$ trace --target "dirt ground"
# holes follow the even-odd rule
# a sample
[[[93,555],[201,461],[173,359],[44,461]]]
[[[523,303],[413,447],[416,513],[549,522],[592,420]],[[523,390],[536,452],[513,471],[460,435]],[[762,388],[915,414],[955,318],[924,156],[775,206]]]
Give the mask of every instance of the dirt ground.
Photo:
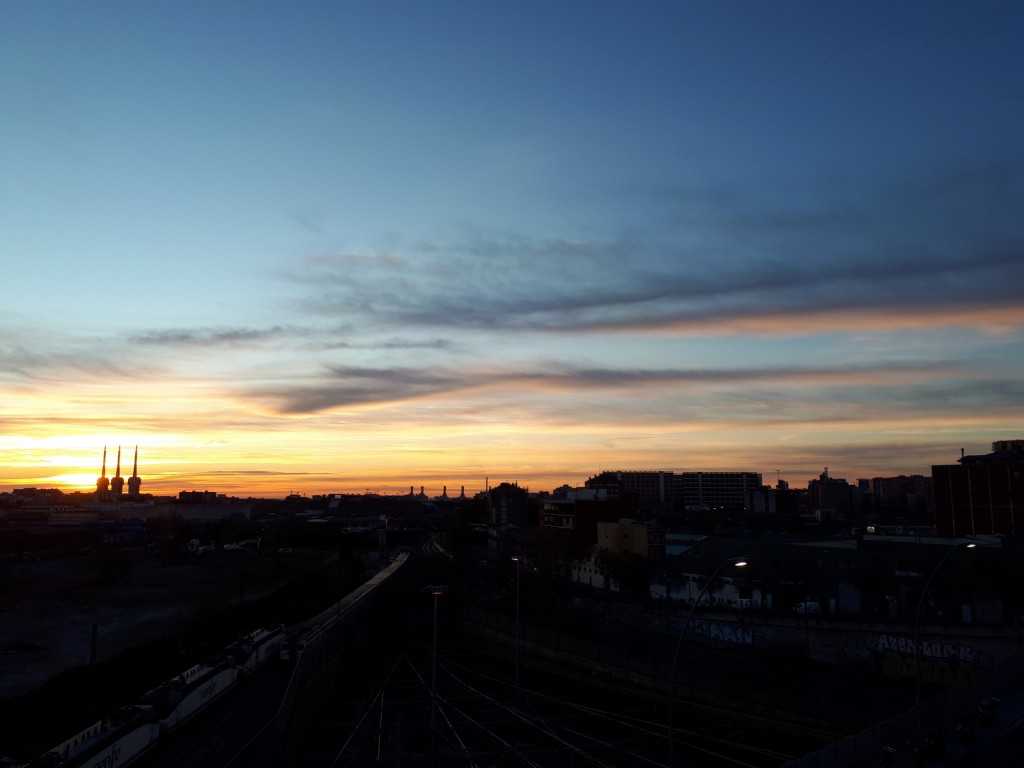
[[[286,561],[246,550],[205,554],[186,562],[166,565],[142,548],[116,551],[112,562],[110,552],[102,551],[47,561],[3,564],[6,588],[0,594],[0,698],[15,696],[35,688],[59,672],[91,661],[94,627],[96,662],[108,659],[128,648],[178,631],[183,622],[199,611],[257,600],[277,589],[309,555],[293,554]]]

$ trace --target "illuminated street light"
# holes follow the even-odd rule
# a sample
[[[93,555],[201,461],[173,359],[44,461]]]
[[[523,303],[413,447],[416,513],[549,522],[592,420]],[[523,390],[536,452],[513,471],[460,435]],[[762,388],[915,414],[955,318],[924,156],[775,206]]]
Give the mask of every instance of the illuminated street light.
[[[675,678],[679,655],[683,639],[692,618],[695,609],[722,569],[727,565],[731,565],[737,568],[742,568],[748,565],[747,561],[739,557],[731,557],[722,561],[711,574],[695,601],[691,606],[679,634],[670,672],[668,712],[668,738],[669,742],[668,759],[669,768],[674,765],[674,731],[673,722]]]

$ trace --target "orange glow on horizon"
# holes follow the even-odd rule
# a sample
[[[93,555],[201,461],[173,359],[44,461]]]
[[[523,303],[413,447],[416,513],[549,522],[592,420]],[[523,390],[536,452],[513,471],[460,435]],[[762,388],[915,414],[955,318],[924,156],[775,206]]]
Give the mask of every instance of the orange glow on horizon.
[[[990,307],[913,308],[902,311],[890,307],[883,315],[870,308],[830,310],[826,309],[774,314],[764,312],[748,317],[738,316],[726,318],[716,317],[708,319],[684,320],[659,326],[669,333],[701,333],[709,335],[723,335],[744,334],[756,337],[763,336],[818,334],[831,332],[874,331],[890,331],[911,329],[932,330],[943,328],[975,328],[994,334],[1017,332],[1024,324],[1024,311],[1018,305]],[[658,328],[641,327],[619,329],[624,331],[641,330],[657,332]]]
[[[85,473],[65,473],[63,474],[40,478],[36,482],[42,482],[60,486],[62,490],[67,489],[73,491],[86,491],[95,490],[96,482],[99,476],[98,473],[93,474]],[[112,473],[108,473],[108,477],[112,476]]]

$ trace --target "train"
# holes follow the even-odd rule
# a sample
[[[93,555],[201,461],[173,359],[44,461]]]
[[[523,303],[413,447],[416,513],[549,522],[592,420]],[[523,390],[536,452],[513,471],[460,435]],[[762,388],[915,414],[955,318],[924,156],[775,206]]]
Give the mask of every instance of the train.
[[[256,630],[240,638],[228,646],[220,656],[193,666],[144,694],[138,703],[124,707],[66,740],[49,751],[25,764],[25,768],[119,768],[130,764],[236,685],[246,676],[256,672],[271,660],[277,658],[288,637],[286,627],[278,624]]]
[[[406,549],[397,555],[388,566],[329,608],[290,630],[282,623],[254,630],[228,645],[218,656],[193,666],[144,694],[137,703],[123,707],[25,764],[21,768],[123,768],[171,736],[187,722],[245,679],[276,659],[294,662],[293,677],[311,674],[318,659],[336,651],[344,636],[338,626],[367,602],[366,598],[403,565],[410,553]]]

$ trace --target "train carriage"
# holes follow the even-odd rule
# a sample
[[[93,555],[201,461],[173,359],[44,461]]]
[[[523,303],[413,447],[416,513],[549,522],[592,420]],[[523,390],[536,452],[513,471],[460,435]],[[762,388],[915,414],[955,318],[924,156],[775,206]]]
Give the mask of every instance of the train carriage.
[[[29,762],[25,768],[119,768],[126,766],[154,746],[160,738],[161,730],[155,710],[150,706],[132,705],[118,710],[110,716],[82,731],[43,755]]]
[[[254,671],[272,659],[280,658],[281,650],[287,640],[286,626],[279,624],[257,630],[228,647],[227,651],[247,673]]]
[[[233,659],[226,658],[217,661],[195,665],[184,673],[148,692],[142,698],[142,703],[154,706],[159,714],[159,720],[165,731],[174,730],[235,685],[241,673],[241,669]]]

